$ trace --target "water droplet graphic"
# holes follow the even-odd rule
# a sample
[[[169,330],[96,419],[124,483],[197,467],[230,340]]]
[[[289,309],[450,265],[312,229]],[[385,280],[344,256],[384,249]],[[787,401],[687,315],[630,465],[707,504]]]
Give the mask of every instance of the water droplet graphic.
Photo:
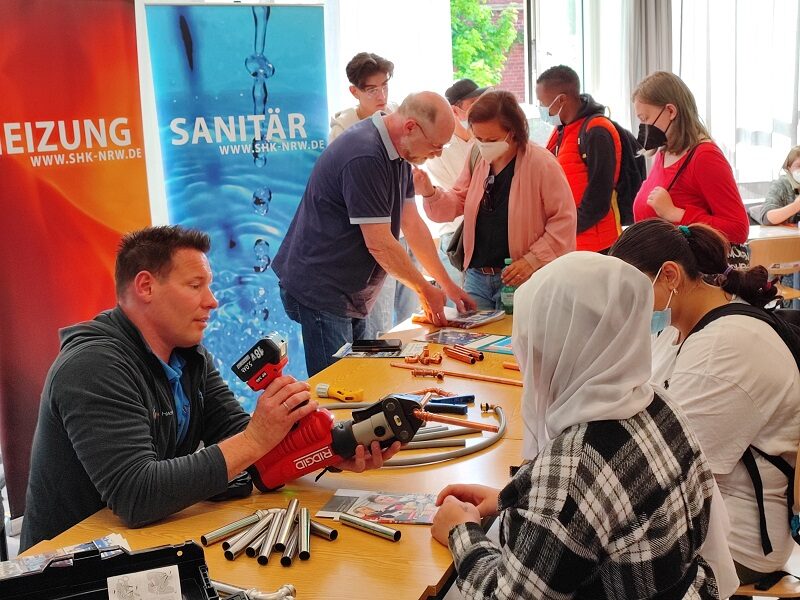
[[[275,67],[264,54],[252,54],[245,61],[245,67],[252,77],[260,79],[265,79],[273,76],[275,72]]]
[[[271,189],[265,186],[257,189],[253,194],[253,204],[254,210],[257,215],[264,216],[268,214],[272,197],[272,193]]]
[[[251,151],[253,156],[254,164],[258,167],[262,167],[266,165],[267,159],[267,154],[262,150],[261,143],[262,145],[261,139],[253,138],[251,145]]]
[[[262,310],[263,320],[266,321],[269,319],[269,315],[270,313],[268,308],[263,308]]]
[[[269,255],[269,243],[259,237],[254,244],[254,251],[256,259],[256,265],[254,265],[254,271],[258,273],[266,271],[272,261]]]

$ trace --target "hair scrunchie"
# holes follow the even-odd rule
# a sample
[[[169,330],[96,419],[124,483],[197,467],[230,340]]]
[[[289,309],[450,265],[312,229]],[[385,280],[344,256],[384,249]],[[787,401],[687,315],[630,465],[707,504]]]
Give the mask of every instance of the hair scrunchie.
[[[716,276],[716,285],[720,287],[724,285],[727,282],[729,273],[735,269],[732,265],[728,265],[724,272],[721,273]]]
[[[678,225],[678,230],[682,233],[684,237],[689,238],[691,237],[692,233],[689,227],[684,225],[680,225],[679,227]]]

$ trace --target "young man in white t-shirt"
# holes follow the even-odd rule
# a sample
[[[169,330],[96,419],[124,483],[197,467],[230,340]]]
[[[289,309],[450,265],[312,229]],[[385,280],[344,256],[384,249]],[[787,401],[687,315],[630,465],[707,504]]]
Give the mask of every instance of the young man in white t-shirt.
[[[346,74],[350,84],[349,91],[358,102],[356,106],[345,109],[336,113],[331,119],[330,123],[329,144],[344,131],[353,125],[377,112],[391,113],[396,109],[396,105],[388,101],[389,87],[389,81],[393,75],[394,63],[374,53],[361,52],[355,55],[346,66]]]

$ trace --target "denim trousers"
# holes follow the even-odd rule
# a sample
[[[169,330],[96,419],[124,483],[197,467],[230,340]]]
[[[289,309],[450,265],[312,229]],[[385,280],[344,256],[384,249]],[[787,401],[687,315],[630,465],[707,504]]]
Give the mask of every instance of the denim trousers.
[[[489,310],[502,309],[502,305],[500,292],[503,286],[502,278],[500,274],[485,274],[476,269],[468,268],[465,272],[463,289],[476,301],[478,310]]]
[[[281,286],[280,291],[281,299],[288,317],[301,325],[302,334],[306,364],[309,378],[337,361],[331,356],[344,344],[364,337],[365,325],[365,319],[354,318],[336,315],[331,313],[310,308],[302,304]]]

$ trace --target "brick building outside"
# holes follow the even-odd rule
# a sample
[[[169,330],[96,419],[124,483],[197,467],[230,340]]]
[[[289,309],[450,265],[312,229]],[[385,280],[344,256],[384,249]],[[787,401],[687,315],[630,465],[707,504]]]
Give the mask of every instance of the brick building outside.
[[[498,13],[509,6],[517,11],[516,29],[518,33],[518,37],[509,50],[503,73],[502,80],[495,86],[501,89],[509,91],[515,94],[519,102],[523,103],[530,100],[526,97],[525,49],[524,42],[525,20],[525,12],[523,3],[506,0],[486,0],[486,4],[494,11]]]

